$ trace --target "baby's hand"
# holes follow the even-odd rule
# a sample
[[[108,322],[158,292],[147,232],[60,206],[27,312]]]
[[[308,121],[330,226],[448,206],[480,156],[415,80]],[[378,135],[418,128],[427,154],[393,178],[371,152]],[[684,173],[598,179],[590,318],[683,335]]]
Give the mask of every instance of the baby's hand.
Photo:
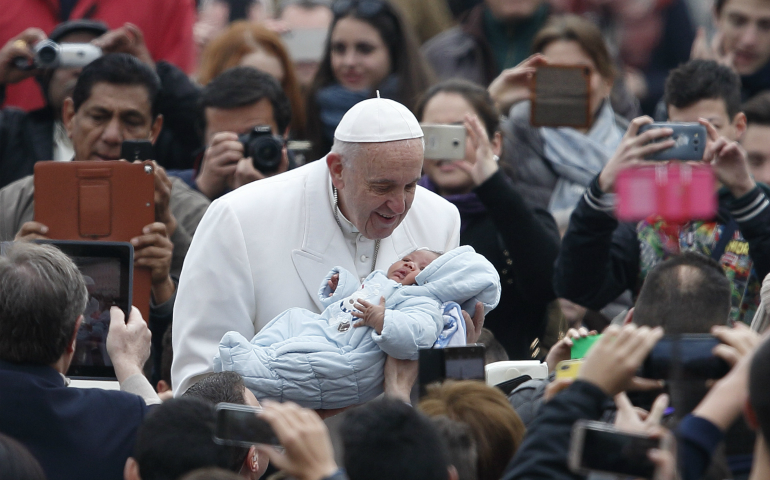
[[[329,297],[333,296],[334,292],[335,292],[338,285],[339,278],[339,274],[335,273],[328,281],[327,284],[330,290]]]
[[[364,300],[360,299],[354,306],[360,311],[353,311],[351,314],[355,317],[361,319],[352,325],[356,328],[364,326],[368,326],[374,328],[377,334],[381,334],[383,328],[385,312],[385,298],[381,297],[379,305],[374,305]]]

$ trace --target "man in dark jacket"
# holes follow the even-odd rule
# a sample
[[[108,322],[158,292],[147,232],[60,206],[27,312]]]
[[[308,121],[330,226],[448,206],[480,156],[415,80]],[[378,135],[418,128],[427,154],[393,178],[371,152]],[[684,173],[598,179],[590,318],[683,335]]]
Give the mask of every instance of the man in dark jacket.
[[[709,140],[704,158],[712,167],[721,185],[717,218],[711,221],[692,221],[682,225],[671,225],[656,217],[637,223],[619,223],[612,213],[613,206],[608,193],[613,192],[618,171],[628,165],[640,164],[646,155],[674,146],[671,139],[649,144],[653,139],[663,139],[672,133],[667,129],[653,129],[637,136],[638,127],[651,122],[648,116],[634,119],[615,154],[586,192],[573,213],[557,260],[554,284],[558,295],[591,309],[600,309],[627,289],[637,292],[649,271],[660,262],[683,251],[695,251],[719,261],[732,283],[732,300],[731,319],[750,322],[759,303],[760,282],[770,271],[770,188],[753,180],[745,153],[736,141],[746,130],[745,116],[740,111],[740,84],[735,72],[712,61],[694,60],[671,72],[666,84],[666,102],[670,121],[695,122],[701,119],[708,120]]]
[[[28,29],[8,42],[0,51],[0,106],[4,102],[5,85],[17,83],[35,74],[47,103],[45,107],[28,113],[15,108],[0,109],[0,188],[33,173],[34,162],[45,160],[70,161],[73,155],[73,149],[61,119],[62,104],[71,93],[82,68],[67,68],[20,70],[13,65],[14,60],[20,57],[29,60],[32,56],[32,47],[47,37],[38,29]],[[154,147],[155,158],[162,165],[180,169],[191,165],[193,151],[203,143],[195,126],[199,111],[197,104],[199,92],[182,71],[165,61],[154,63],[144,42],[141,31],[129,24],[110,32],[102,22],[87,20],[73,20],[57,25],[48,38],[57,43],[95,43],[106,53],[113,52],[130,53],[155,69],[163,86],[159,100],[159,108],[165,119],[164,128]]]

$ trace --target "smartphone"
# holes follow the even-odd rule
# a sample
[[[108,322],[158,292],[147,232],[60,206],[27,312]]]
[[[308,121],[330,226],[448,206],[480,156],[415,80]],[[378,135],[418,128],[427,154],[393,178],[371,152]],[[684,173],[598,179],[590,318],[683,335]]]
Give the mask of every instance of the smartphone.
[[[269,423],[258,416],[262,411],[262,408],[229,403],[219,403],[216,407],[216,423],[214,439],[216,444],[249,447],[256,444],[281,445]]]
[[[653,129],[664,128],[669,128],[673,130],[672,137],[662,137],[652,141],[655,143],[662,142],[672,138],[676,141],[674,146],[645,157],[646,160],[663,161],[673,160],[688,161],[698,161],[703,159],[705,148],[707,141],[707,132],[706,127],[698,123],[686,123],[663,122],[644,125],[639,128],[638,135]]]
[[[655,438],[642,434],[622,432],[612,425],[607,423],[593,421],[579,420],[573,425],[568,460],[569,468],[576,473],[585,475],[591,472],[595,472],[639,478],[652,479],[655,475],[656,465],[648,458],[647,453],[651,448],[665,449],[669,447],[667,437]]]
[[[120,158],[132,162],[138,160],[150,160],[154,158],[153,145],[149,140],[124,140],[121,145],[121,154]]]
[[[110,308],[117,305],[128,319],[132,303],[133,267],[133,246],[127,242],[37,240],[36,243],[54,245],[73,260],[85,280],[89,296],[78,333],[75,352],[67,373],[67,377],[93,379],[116,379],[115,372],[105,346],[110,324]]]
[[[464,346],[454,347],[423,349],[419,349],[419,380],[420,396],[425,394],[427,385],[436,382],[441,382],[447,379],[466,380],[476,380],[485,381],[485,348],[483,344],[473,344]]]
[[[571,348],[571,359],[581,359],[585,357],[587,353],[596,341],[603,336],[600,334],[573,339],[573,345]]]
[[[322,60],[328,32],[328,28],[309,28],[305,29],[293,29],[281,35],[281,38],[287,49],[293,61],[298,63],[305,62],[319,62]]]
[[[531,93],[531,104],[530,121],[533,126],[558,127],[589,128],[592,122],[592,117],[590,107],[590,98],[591,94],[590,83],[591,72],[589,67],[583,66],[550,65],[538,67],[532,79],[530,87]]]
[[[712,169],[709,165],[675,162],[666,164],[648,165],[628,168],[619,172],[616,181],[616,217],[622,221],[637,221],[653,216],[659,216],[668,222],[683,223],[692,220],[709,220],[714,218],[717,212],[716,180]]]
[[[582,365],[583,361],[582,359],[573,359],[571,360],[565,360],[558,363],[556,367],[555,376],[556,379],[569,378],[576,378]]]
[[[495,385],[494,386],[500,390],[505,394],[508,395],[519,386],[533,378],[529,375],[522,375],[517,377],[503,382]]]
[[[721,342],[710,334],[683,334],[681,335],[666,335],[656,344],[642,365],[640,376],[645,378],[658,379],[693,380],[720,379],[730,371],[730,366],[722,359],[712,353],[713,348]]]
[[[427,125],[421,125],[424,134],[425,146],[424,158],[435,160],[450,160],[454,161],[464,159],[466,151],[466,128],[462,125]]]

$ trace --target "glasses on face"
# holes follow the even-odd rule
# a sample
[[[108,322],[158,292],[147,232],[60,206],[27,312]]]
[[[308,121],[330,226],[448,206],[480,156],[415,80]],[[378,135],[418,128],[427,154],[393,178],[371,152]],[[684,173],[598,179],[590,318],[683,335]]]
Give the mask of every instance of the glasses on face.
[[[346,15],[355,8],[359,15],[365,18],[373,17],[379,14],[385,7],[385,0],[336,0],[331,7],[333,14],[337,17],[341,17]]]

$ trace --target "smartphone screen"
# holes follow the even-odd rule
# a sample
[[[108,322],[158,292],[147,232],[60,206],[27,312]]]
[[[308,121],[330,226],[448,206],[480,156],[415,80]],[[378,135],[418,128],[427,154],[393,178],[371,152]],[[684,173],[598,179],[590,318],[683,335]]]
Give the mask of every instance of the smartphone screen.
[[[220,444],[242,446],[247,447],[256,444],[279,445],[279,442],[272,428],[265,420],[261,419],[258,415],[263,410],[260,408],[234,404],[220,403],[217,407],[215,441]]]
[[[660,439],[617,431],[610,425],[603,429],[591,428],[590,424],[583,430],[582,453],[579,457],[580,461],[580,470],[605,472],[626,475],[636,478],[653,478],[655,471],[655,465],[647,456],[648,449],[659,448]]]
[[[646,359],[642,367],[641,377],[657,379],[695,380],[717,379],[721,378],[729,372],[730,366],[723,360],[712,353],[713,348],[720,343],[718,339],[708,334],[692,334],[690,335],[676,335],[664,336],[655,346]]]

